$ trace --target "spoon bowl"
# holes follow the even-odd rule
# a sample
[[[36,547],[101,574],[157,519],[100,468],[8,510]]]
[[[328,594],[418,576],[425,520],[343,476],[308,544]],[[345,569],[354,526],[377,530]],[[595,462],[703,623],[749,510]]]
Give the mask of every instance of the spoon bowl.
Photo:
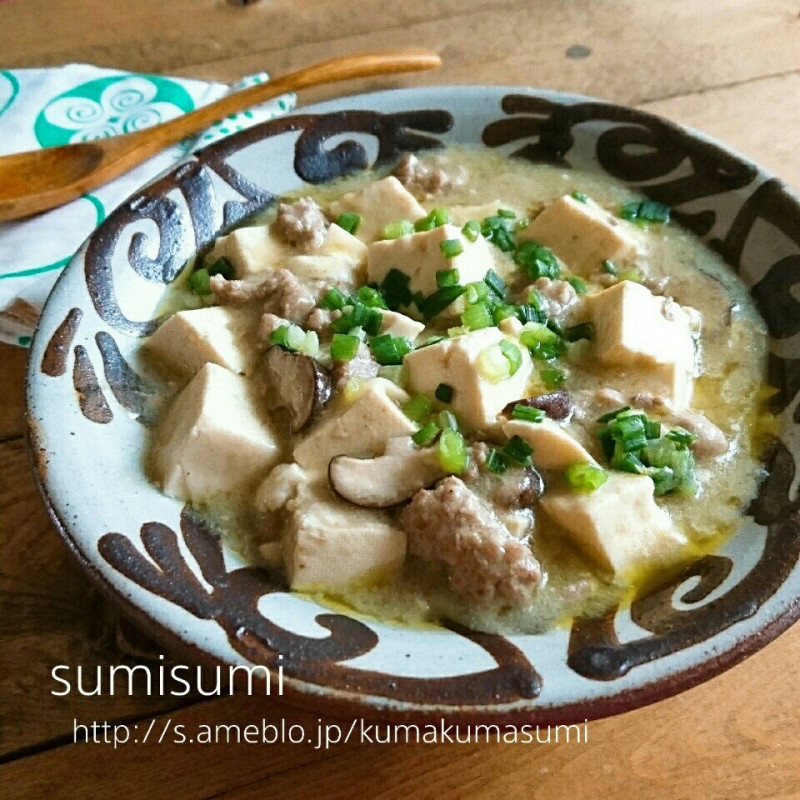
[[[202,130],[218,120],[288,92],[294,92],[322,84],[378,75],[434,69],[441,65],[441,58],[431,51],[418,48],[406,48],[343,57],[326,61],[226,96],[197,110],[164,123],[130,134],[0,157],[0,221],[14,220],[57,207],[73,200],[124,173],[171,145]]]

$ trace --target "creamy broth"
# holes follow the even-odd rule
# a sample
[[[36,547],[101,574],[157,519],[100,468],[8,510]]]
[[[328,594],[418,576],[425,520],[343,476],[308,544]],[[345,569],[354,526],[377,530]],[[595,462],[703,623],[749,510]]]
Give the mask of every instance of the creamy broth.
[[[579,614],[596,615],[690,557],[714,549],[738,527],[763,475],[758,458],[759,441],[772,422],[761,406],[765,396],[766,332],[747,291],[720,258],[674,222],[629,226],[641,251],[618,269],[635,270],[656,297],[672,297],[678,306],[696,309],[702,319],[701,331],[693,334],[699,368],[687,412],[704,417],[726,440],[726,452],[707,458],[696,458],[697,496],[669,493],[655,498],[686,542],[613,574],[602,567],[536,502],[531,503],[533,525],[520,538],[541,567],[541,578],[525,602],[483,601],[453,589],[451,566],[410,553],[394,571],[374,570],[344,586],[301,586],[297,589],[335,607],[341,606],[372,617],[416,625],[450,619],[479,630],[506,632],[539,632]],[[535,217],[555,199],[576,194],[612,211],[642,197],[608,179],[590,173],[508,159],[484,150],[454,148],[420,156],[422,163],[466,176],[466,180],[419,200],[426,213],[438,208],[497,206],[515,211],[516,218]],[[568,433],[608,474],[612,473],[596,434],[598,415],[630,403],[631,393],[648,391],[648,375],[635,366],[599,363],[591,340],[573,342],[553,364],[535,360],[526,390],[509,401],[553,391],[542,383],[542,367],[558,368],[566,375],[563,387],[575,404]],[[285,555],[293,514],[285,507],[256,509],[253,499],[269,469],[256,470],[251,478],[212,496],[196,497],[169,488],[163,464],[169,416],[157,431],[150,470],[155,482],[204,510],[250,562],[278,564]],[[277,463],[291,463],[293,446],[351,406],[364,387],[355,379],[339,388],[307,429],[289,435],[284,411],[266,411],[261,400],[256,413],[272,416]],[[363,189],[386,174],[366,173],[321,187],[305,187],[286,200],[310,196],[326,211],[343,195]],[[563,315],[562,324],[585,322],[584,300],[620,283],[599,264],[597,271],[582,278],[588,290]],[[524,275],[510,253],[489,245],[493,268],[516,298],[534,280]],[[163,307],[169,311],[213,305],[213,297],[200,298],[188,288],[191,266],[166,296]],[[402,529],[404,503],[385,509],[353,509],[353,514],[371,515],[384,526]],[[483,431],[461,427],[467,446],[481,440],[499,452],[506,441],[499,426]],[[417,339],[418,345],[431,335],[446,335],[460,322],[433,316]],[[563,469],[537,468],[544,481],[544,496],[564,488]],[[326,481],[318,476],[309,504],[341,503]],[[622,391],[625,401],[602,408],[597,398],[607,386]],[[330,369],[330,330],[319,331],[321,364]],[[263,297],[240,309],[250,316],[254,340]],[[660,407],[644,411],[667,426],[681,427]],[[359,287],[340,281],[321,281],[315,289],[339,285],[347,295]],[[170,374],[170,364],[156,346],[150,356]],[[263,360],[265,347],[253,345],[252,362]],[[274,210],[256,222],[267,227],[274,221]],[[181,389],[188,381],[185,372],[175,384]],[[434,400],[432,413],[449,406]]]

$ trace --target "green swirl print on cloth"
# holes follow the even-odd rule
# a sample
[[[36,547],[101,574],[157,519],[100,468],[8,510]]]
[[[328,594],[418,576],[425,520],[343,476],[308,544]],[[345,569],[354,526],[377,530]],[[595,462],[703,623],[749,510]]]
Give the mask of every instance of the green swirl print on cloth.
[[[2,115],[10,106],[19,92],[19,84],[13,73],[3,70],[0,74],[0,115]]]
[[[42,147],[49,147],[101,138],[136,131],[178,116],[194,109],[194,103],[188,92],[176,82],[157,76],[117,76],[93,80],[75,87],[50,101],[37,116],[34,127],[35,136]]]

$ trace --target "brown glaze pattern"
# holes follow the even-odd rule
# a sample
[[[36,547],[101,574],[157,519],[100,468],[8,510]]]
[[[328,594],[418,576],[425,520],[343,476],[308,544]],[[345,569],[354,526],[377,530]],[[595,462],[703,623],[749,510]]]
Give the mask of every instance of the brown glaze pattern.
[[[314,620],[331,635],[323,638],[305,637],[287,630],[262,615],[257,608],[259,599],[270,592],[287,591],[283,580],[274,574],[252,567],[226,572],[218,534],[207,523],[186,507],[181,515],[181,534],[185,545],[198,564],[204,580],[213,587],[210,593],[199,581],[181,553],[177,535],[170,527],[158,522],[146,522],[141,529],[141,541],[148,558],[143,555],[129,536],[119,533],[104,534],[98,545],[101,556],[115,569],[149,591],[175,603],[201,619],[213,619],[224,629],[233,648],[252,662],[276,669],[280,664],[286,677],[341,690],[424,704],[478,705],[536,698],[541,690],[541,678],[522,653],[504,637],[475,633],[459,629],[459,633],[482,647],[497,661],[497,668],[476,673],[438,678],[412,678],[353,668],[339,663],[369,652],[378,645],[378,635],[361,621],[338,614],[318,614]]]
[[[41,372],[51,377],[58,377],[64,374],[67,368],[67,361],[71,345],[83,315],[80,308],[72,308],[61,323],[56,329],[48,343],[41,362]]]
[[[99,385],[96,374],[85,348],[81,345],[77,345],[74,350],[75,356],[73,371],[73,385],[76,392],[81,413],[90,421],[102,424],[109,424],[113,418],[113,414]]]

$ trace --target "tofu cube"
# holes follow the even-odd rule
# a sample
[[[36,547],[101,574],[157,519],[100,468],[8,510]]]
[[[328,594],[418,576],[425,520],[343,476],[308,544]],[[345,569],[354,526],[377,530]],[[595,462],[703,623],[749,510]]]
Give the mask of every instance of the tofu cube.
[[[247,339],[255,322],[253,315],[241,309],[221,306],[203,308],[177,312],[167,319],[145,343],[146,349],[170,368],[184,375],[193,376],[207,363],[217,364],[235,373],[249,375],[253,369],[254,355]]]
[[[622,281],[607,289],[585,298],[581,316],[588,316],[595,328],[594,350],[599,361],[606,364],[629,368],[627,376],[645,389],[667,395],[678,409],[687,405],[692,394],[692,380],[696,372],[693,332],[696,328],[698,313],[693,309],[684,309],[669,298],[654,296],[645,286],[629,281]]]
[[[605,259],[619,262],[634,261],[638,253],[638,233],[630,223],[616,217],[592,201],[580,202],[567,194],[552,201],[532,221],[528,227],[518,233],[516,241],[534,240],[549,248],[576,274],[587,277],[598,270]]]
[[[382,180],[372,183],[360,190],[346,194],[329,206],[330,217],[335,218],[343,212],[354,212],[361,216],[361,222],[354,235],[363,242],[370,243],[380,236],[384,228],[390,223],[405,219],[413,222],[426,216],[426,212],[413,195],[407,191],[396,177],[390,176]]]
[[[409,288],[413,292],[421,292],[427,296],[437,291],[436,273],[441,270],[458,269],[460,284],[482,280],[488,270],[495,265],[487,242],[481,235],[473,243],[464,237],[459,227],[447,224],[427,231],[410,234],[394,239],[375,242],[368,247],[367,275],[369,281],[380,284],[391,269],[396,268],[410,276]],[[459,240],[464,252],[452,258],[445,257],[439,245],[446,240]]]
[[[644,562],[670,559],[687,541],[685,536],[676,529],[668,512],[655,504],[653,480],[647,476],[618,473],[609,473],[608,480],[594,492],[584,493],[562,488],[548,491],[539,501],[543,509],[564,531],[572,542],[585,556],[602,570],[624,577]]]
[[[281,267],[287,259],[296,254],[296,250],[270,233],[269,226],[263,226],[238,228],[228,235],[217,239],[213,248],[205,259],[205,265],[211,265],[220,257],[226,257],[233,266],[235,279],[244,279],[261,273],[267,270]]]
[[[494,327],[490,327],[444,341],[410,352],[403,360],[409,374],[409,385],[412,391],[432,396],[440,383],[450,384],[454,390],[450,407],[464,426],[473,431],[484,431],[493,427],[497,421],[497,415],[507,403],[524,396],[533,367],[528,350]],[[482,375],[476,363],[480,354],[487,348],[495,346],[502,340],[509,340],[518,347],[523,361],[514,375],[494,383]]]
[[[203,501],[221,493],[245,490],[279,460],[280,449],[277,437],[270,425],[258,412],[258,397],[250,380],[213,363],[204,366],[173,402],[157,432],[154,459],[155,476],[168,495],[191,501]]]
[[[405,337],[413,342],[416,338],[424,329],[425,325],[403,314],[393,311],[382,310],[382,320],[379,334],[390,334],[396,337]]]
[[[406,556],[407,540],[405,532],[391,524],[383,513],[361,508],[332,497],[319,485],[301,493],[290,505],[291,511],[289,526],[284,542],[285,563],[291,589],[308,591],[339,589],[355,585],[370,585],[387,579],[401,567]]]
[[[363,268],[347,256],[336,255],[326,255],[304,254],[302,255],[294,255],[287,259],[283,266],[299,278],[330,283],[341,283],[354,284],[363,282]]]
[[[516,434],[533,448],[532,460],[537,468],[552,470],[562,470],[571,464],[580,463],[596,464],[595,460],[585,448],[564,428],[552,419],[546,418],[539,423],[517,420],[512,420],[503,425],[503,431],[510,440]]]
[[[372,457],[382,454],[389,438],[412,435],[419,427],[400,410],[400,405],[409,399],[409,395],[390,381],[382,378],[377,378],[368,382],[362,393],[343,413],[328,417],[294,448],[294,458],[302,468],[326,468],[333,457],[342,454],[360,457]]]
[[[318,255],[329,256],[334,256],[352,261],[357,268],[362,274],[366,264],[367,254],[367,247],[362,241],[333,222],[328,228],[324,243],[313,252]]]

